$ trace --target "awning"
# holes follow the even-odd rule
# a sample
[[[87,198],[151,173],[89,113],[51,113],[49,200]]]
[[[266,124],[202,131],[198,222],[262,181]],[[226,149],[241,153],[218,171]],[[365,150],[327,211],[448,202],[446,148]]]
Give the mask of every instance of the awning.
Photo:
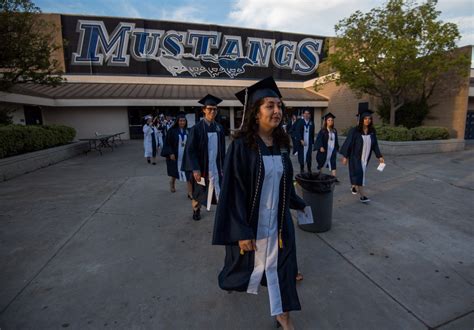
[[[31,104],[58,107],[75,106],[198,106],[197,100],[208,93],[223,99],[221,106],[242,106],[234,94],[245,87],[241,86],[216,86],[194,85],[150,84],[116,83],[65,83],[57,87],[53,87],[35,84],[27,84],[17,85],[8,93],[0,93],[0,101],[23,104]],[[291,107],[328,107],[328,99],[309,88],[280,88],[285,104]]]

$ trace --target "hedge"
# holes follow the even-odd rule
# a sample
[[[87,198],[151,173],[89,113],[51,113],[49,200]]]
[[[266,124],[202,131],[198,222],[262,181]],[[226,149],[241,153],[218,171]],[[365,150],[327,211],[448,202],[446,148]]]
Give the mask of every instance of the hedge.
[[[0,126],[0,158],[3,158],[20,154],[44,149],[66,144],[72,142],[76,134],[75,128],[59,125],[30,126],[16,125]]]
[[[393,126],[374,125],[377,135],[378,140],[391,141],[409,141],[432,140],[440,140],[449,139],[450,135],[448,129],[443,127],[434,127],[422,126],[416,127],[409,129],[403,126],[391,127]],[[350,127],[342,130],[343,135],[347,136],[347,132],[352,128]]]

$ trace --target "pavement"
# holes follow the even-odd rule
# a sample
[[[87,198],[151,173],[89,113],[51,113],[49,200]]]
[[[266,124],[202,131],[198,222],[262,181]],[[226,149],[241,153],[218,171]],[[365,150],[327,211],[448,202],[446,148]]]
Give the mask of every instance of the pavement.
[[[210,245],[215,208],[203,214],[202,221],[193,222],[190,202],[186,197],[185,183],[177,183],[177,193],[170,193],[164,158],[159,158],[156,167],[145,163],[141,141],[127,141],[124,145],[100,155],[94,152],[0,183],[0,329],[269,329],[273,327],[267,292],[262,286],[259,295],[228,293],[217,288],[217,276],[223,264],[224,248]],[[363,205],[350,192],[347,168],[340,165],[338,175],[341,182],[334,191],[333,228],[325,233],[317,234],[297,230],[298,263],[305,279],[297,285],[303,311],[291,313],[296,329],[474,329],[474,148],[462,152],[386,158],[387,165],[383,173],[376,171],[376,160],[369,164],[367,194],[373,201]]]

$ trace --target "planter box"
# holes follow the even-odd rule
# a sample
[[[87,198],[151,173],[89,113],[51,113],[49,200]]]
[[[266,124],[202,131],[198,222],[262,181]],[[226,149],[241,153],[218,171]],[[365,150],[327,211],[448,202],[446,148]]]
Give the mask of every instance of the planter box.
[[[402,141],[398,142],[378,140],[380,150],[383,155],[412,155],[434,153],[461,151],[465,149],[465,139],[449,139],[447,140],[437,140],[415,141]],[[339,137],[339,142],[341,147],[345,140],[345,137]]]
[[[46,149],[6,158],[0,160],[0,182],[16,177],[59,162],[73,157],[77,155],[89,151],[89,142],[76,142],[70,144]]]

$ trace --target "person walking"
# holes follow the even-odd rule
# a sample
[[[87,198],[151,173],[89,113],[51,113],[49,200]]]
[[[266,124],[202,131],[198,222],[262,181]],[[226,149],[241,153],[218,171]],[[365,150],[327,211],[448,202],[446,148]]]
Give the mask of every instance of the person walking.
[[[296,288],[296,278],[298,270],[296,256],[295,231],[289,208],[302,210],[306,207],[304,201],[296,195],[293,184],[293,170],[290,158],[290,139],[282,127],[281,94],[271,76],[236,94],[241,103],[244,104],[244,122],[242,128],[236,134],[226,154],[222,189],[216,212],[213,236],[213,245],[225,245],[226,255],[223,268],[218,277],[220,289],[231,291],[241,291],[257,295],[260,284],[268,286],[271,314],[284,329],[294,329],[289,311],[301,310]]]

